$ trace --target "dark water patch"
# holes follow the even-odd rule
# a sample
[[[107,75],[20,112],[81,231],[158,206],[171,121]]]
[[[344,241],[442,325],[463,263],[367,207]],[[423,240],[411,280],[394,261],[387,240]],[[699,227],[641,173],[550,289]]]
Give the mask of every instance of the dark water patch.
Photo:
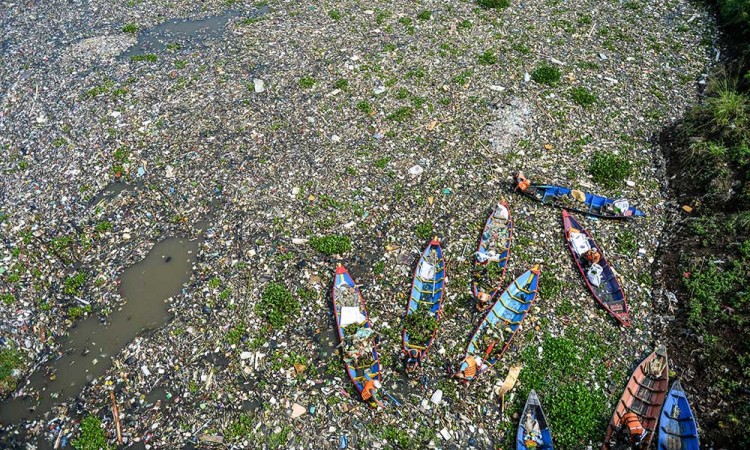
[[[52,358],[52,362],[30,376],[29,383],[21,391],[31,393],[23,398],[15,398],[0,405],[0,424],[16,423],[23,419],[33,419],[50,410],[52,406],[78,394],[85,385],[103,374],[111,365],[111,357],[120,351],[142,331],[160,327],[170,320],[166,299],[179,294],[184,284],[188,282],[193,271],[191,263],[198,249],[198,241],[189,241],[177,238],[169,238],[155,245],[144,260],[126,269],[120,277],[121,294],[127,301],[121,308],[110,315],[108,325],[101,323],[96,315],[92,315],[77,324],[62,341],[60,353]]]
[[[137,43],[121,54],[121,58],[128,59],[133,56],[160,52],[173,47],[181,48],[189,46],[201,46],[207,41],[220,39],[223,35],[227,25],[232,19],[244,16],[248,19],[257,18],[269,13],[270,8],[264,5],[248,14],[239,11],[229,10],[220,15],[213,16],[197,20],[182,20],[176,19],[168,21],[139,33]]]
[[[152,405],[160,401],[162,405],[169,403],[173,397],[173,395],[163,387],[158,386],[153,388],[149,393],[145,395],[145,399],[146,403]]]
[[[133,189],[136,187],[134,185],[130,185],[122,182],[114,182],[109,184],[90,201],[89,204],[90,206],[94,206],[98,204],[105,199],[110,199],[114,198],[124,191],[128,191]]]
[[[322,360],[326,360],[336,356],[336,351],[339,345],[339,337],[337,331],[330,327],[329,327],[322,330],[313,337],[318,347],[318,358]]]

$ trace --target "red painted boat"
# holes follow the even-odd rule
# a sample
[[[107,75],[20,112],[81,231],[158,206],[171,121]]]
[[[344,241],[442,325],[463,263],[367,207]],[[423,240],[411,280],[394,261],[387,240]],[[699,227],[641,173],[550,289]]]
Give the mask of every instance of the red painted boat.
[[[597,301],[620,323],[624,326],[629,326],[631,322],[628,306],[624,292],[614,271],[605,256],[602,248],[593,240],[588,231],[564,209],[562,215],[565,239],[575,263],[589,290]],[[589,248],[598,251],[600,258],[598,263],[592,264],[582,256]]]
[[[668,361],[665,347],[659,347],[638,365],[627,384],[624,393],[618,402],[607,430],[601,450],[613,450],[623,448],[630,448],[630,446],[615,439],[623,416],[628,412],[632,411],[637,415],[644,429],[649,432],[643,437],[641,448],[648,449],[657,427],[661,409],[665,401],[669,382],[668,377]]]

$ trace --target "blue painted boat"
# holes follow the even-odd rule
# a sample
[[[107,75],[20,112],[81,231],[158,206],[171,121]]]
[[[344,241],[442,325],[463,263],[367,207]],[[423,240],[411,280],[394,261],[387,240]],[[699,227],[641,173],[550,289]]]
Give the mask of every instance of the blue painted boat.
[[[540,402],[535,391],[533,389],[529,395],[520,419],[517,435],[517,450],[553,450],[553,442],[550,430]]]
[[[631,322],[628,306],[624,292],[611,266],[605,256],[603,250],[593,239],[587,230],[565,210],[562,210],[562,216],[565,239],[571,254],[586,285],[595,298],[618,322],[627,327]],[[592,264],[584,258],[583,254],[590,249],[596,250],[601,255],[598,263]]]
[[[474,256],[472,274],[472,293],[476,299],[480,292],[490,293],[497,289],[497,285],[503,281],[509,259],[513,232],[513,221],[507,200],[500,200],[488,217],[479,239],[477,250]]]
[[[498,289],[493,295],[494,303],[476,328],[467,346],[464,359],[470,356],[481,358],[484,363],[479,369],[474,379],[494,366],[507,349],[536,297],[540,273],[539,267],[535,266],[511,282],[507,289],[500,294]]]
[[[336,270],[332,291],[332,299],[334,315],[342,349],[343,349],[345,367],[348,375],[359,392],[363,391],[365,383],[369,380],[381,380],[381,374],[380,363],[371,323],[366,308],[364,299],[354,281],[344,266],[339,264]],[[350,325],[356,325],[356,333],[346,333],[345,327],[354,328]]]
[[[645,216],[643,212],[630,205],[626,199],[612,199],[594,194],[577,191],[561,186],[532,184],[522,191],[517,184],[514,190],[536,201],[583,214],[608,219],[622,219]]]
[[[658,450],[700,450],[698,431],[696,422],[685,393],[681,386],[680,382],[676,381],[672,386],[666,397],[660,416],[658,443]]]
[[[437,331],[436,327],[427,341],[419,342],[410,336],[405,326],[410,315],[426,314],[433,317],[438,321],[440,317],[444,295],[445,275],[445,263],[440,242],[436,236],[426,247],[419,260],[414,272],[410,296],[407,304],[406,315],[402,329],[402,349],[404,358],[408,358],[411,351],[415,350],[420,365],[434,341]]]

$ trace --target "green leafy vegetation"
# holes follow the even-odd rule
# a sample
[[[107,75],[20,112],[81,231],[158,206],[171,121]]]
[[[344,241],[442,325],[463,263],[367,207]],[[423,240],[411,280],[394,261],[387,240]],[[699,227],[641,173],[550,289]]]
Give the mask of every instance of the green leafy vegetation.
[[[562,279],[553,273],[548,272],[539,278],[538,294],[543,301],[548,301],[556,297],[561,294],[564,286]]]
[[[104,430],[101,426],[101,421],[98,417],[90,415],[84,418],[81,422],[81,433],[78,438],[74,439],[72,442],[73,447],[79,450],[107,450],[110,448],[107,444],[106,436]]]
[[[425,240],[433,237],[433,225],[431,221],[428,220],[423,222],[416,225],[415,230],[416,235],[421,239]]]
[[[421,306],[417,310],[406,316],[404,323],[404,326],[409,336],[411,343],[418,345],[425,345],[431,337],[438,324],[436,319],[433,314],[429,312],[427,306]]]
[[[72,275],[66,278],[63,283],[63,292],[68,295],[72,295],[79,296],[84,285],[86,280],[86,274],[83,272],[79,272],[74,275]]]
[[[429,10],[424,10],[417,15],[417,19],[424,21],[430,20],[432,17],[432,12]]]
[[[341,13],[339,11],[335,10],[330,10],[328,13],[329,17],[334,20],[337,21],[341,19],[342,17]]]
[[[129,23],[125,25],[124,25],[122,29],[123,32],[128,33],[137,33],[139,29],[139,27],[134,23]]]
[[[606,395],[599,389],[592,389],[589,384],[593,375],[595,382],[603,384],[607,381],[607,370],[604,364],[607,347],[597,335],[585,333],[572,329],[565,333],[575,338],[544,336],[541,346],[542,352],[538,352],[536,345],[529,346],[522,353],[521,357],[524,367],[519,376],[518,403],[520,408],[532,389],[537,391],[554,432],[555,446],[564,449],[572,449],[584,447],[589,440],[594,441],[601,438],[602,430],[606,428],[609,412]]]
[[[310,89],[314,87],[317,82],[318,81],[314,78],[310,76],[304,76],[299,79],[298,84],[299,87],[305,89]]]
[[[486,9],[498,9],[507,8],[510,4],[510,0],[477,0],[477,4],[482,7]]]
[[[252,419],[247,413],[241,413],[237,420],[231,422],[224,432],[224,438],[228,441],[232,442],[241,440],[251,434],[254,426]]]
[[[392,121],[399,122],[403,122],[408,120],[413,117],[413,111],[411,107],[401,107],[392,113],[387,116],[387,119]]]
[[[384,271],[385,266],[385,262],[383,261],[377,261],[373,266],[373,272],[376,274],[382,274]]]
[[[351,241],[349,237],[344,235],[327,235],[329,236],[315,237],[310,240],[310,244],[315,250],[328,256],[339,254],[343,254],[351,250]]]
[[[592,93],[583,87],[575,87],[571,92],[571,96],[575,103],[580,105],[586,107],[593,105],[597,101],[597,97]]]
[[[129,59],[133,62],[145,62],[154,63],[158,60],[158,56],[154,54],[142,54],[140,55],[132,55]]]
[[[545,63],[535,68],[531,74],[531,79],[538,83],[550,85],[556,85],[559,81],[561,77],[561,71],[556,67]]]
[[[496,56],[492,50],[488,49],[483,54],[478,55],[477,60],[479,64],[484,65],[491,65],[496,64],[497,60]]]
[[[356,104],[357,109],[364,113],[369,115],[370,114],[374,112],[374,111],[371,105],[368,101],[364,100],[360,101]]]
[[[15,301],[15,297],[14,295],[9,293],[5,293],[5,294],[0,295],[0,301],[5,304],[8,305],[12,305]]]
[[[290,319],[299,314],[300,308],[299,302],[287,289],[284,285],[280,283],[272,282],[267,285],[262,292],[261,297],[255,308],[256,313],[268,321],[273,328],[282,328]]]
[[[276,433],[272,433],[269,437],[268,441],[268,445],[270,449],[274,450],[282,448],[287,444],[288,440],[288,435],[291,430],[291,426],[284,426],[281,431]]]
[[[334,83],[334,87],[337,89],[346,90],[348,87],[349,83],[347,79],[339,79]]]
[[[22,364],[21,354],[15,348],[5,348],[0,351],[0,397],[4,397],[6,394],[15,390],[17,383],[17,377],[13,375],[16,370],[20,371]]]
[[[616,240],[617,249],[618,253],[628,256],[634,256],[636,251],[638,250],[638,246],[636,234],[629,230],[625,230],[617,235]]]
[[[246,334],[247,327],[245,323],[243,322],[236,325],[228,330],[225,336],[226,342],[230,345],[238,345]]]
[[[631,174],[631,163],[627,158],[613,153],[596,151],[591,160],[588,170],[595,182],[600,183],[608,187],[613,188],[620,186],[623,181]]]
[[[95,227],[95,231],[99,233],[105,233],[111,230],[113,227],[112,223],[108,221],[103,221],[98,223]]]

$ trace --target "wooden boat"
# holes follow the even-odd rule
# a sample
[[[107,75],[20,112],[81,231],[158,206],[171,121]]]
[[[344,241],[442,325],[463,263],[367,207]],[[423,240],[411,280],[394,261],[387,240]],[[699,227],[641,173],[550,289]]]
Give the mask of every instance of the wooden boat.
[[[660,417],[658,441],[658,450],[699,450],[700,448],[697,424],[684,391],[681,386],[680,382],[676,381],[672,386],[667,395]]]
[[[553,450],[553,442],[550,430],[540,402],[535,391],[533,389],[529,395],[520,419],[517,435],[517,450]]]
[[[565,238],[574,261],[586,285],[597,301],[619,322],[624,326],[629,326],[631,322],[628,306],[624,292],[613,270],[605,256],[603,250],[591,237],[587,230],[567,212],[563,209],[562,216]],[[601,256],[596,268],[582,256],[588,249],[596,249]]]
[[[420,339],[416,336],[410,336],[407,330],[407,326],[411,319],[420,324],[428,318],[434,318],[435,322],[439,321],[444,295],[445,273],[445,263],[440,242],[435,236],[425,249],[419,260],[414,272],[411,291],[407,305],[406,314],[402,331],[402,348],[405,358],[411,350],[417,350],[420,361],[425,357],[435,338],[437,326],[426,339]]]
[[[507,349],[531,306],[537,294],[540,271],[538,266],[534,266],[510,283],[507,289],[498,295],[496,290],[493,295],[494,303],[474,331],[465,352],[464,359],[469,356],[480,357],[484,362],[474,379],[491,368],[500,358]]]
[[[617,431],[621,423],[621,418],[629,411],[634,412],[638,417],[644,429],[648,431],[642,442],[641,447],[646,450],[649,446],[657,427],[660,410],[665,401],[668,384],[668,364],[666,351],[665,347],[659,347],[640,363],[633,373],[622,396],[618,402],[606,433],[602,450],[613,450],[623,448],[630,449],[629,445],[617,441],[616,437]]]
[[[531,184],[524,191],[516,186],[515,191],[536,201],[583,214],[606,219],[622,219],[645,216],[643,212],[629,205],[628,201],[624,199],[613,199],[560,186],[553,185]]]
[[[488,293],[495,290],[504,277],[510,256],[510,249],[512,241],[513,227],[513,222],[507,201],[501,200],[495,207],[488,217],[479,239],[477,250],[474,256],[472,274],[472,292],[476,298],[481,290]],[[487,287],[481,286],[485,283]]]
[[[345,267],[339,264],[335,272],[335,277],[332,290],[332,299],[334,315],[344,357],[344,361],[347,373],[357,389],[361,394],[367,379],[381,380],[381,371],[379,358],[371,324],[366,308],[365,302],[357,286]],[[346,331],[356,328],[356,332]]]

